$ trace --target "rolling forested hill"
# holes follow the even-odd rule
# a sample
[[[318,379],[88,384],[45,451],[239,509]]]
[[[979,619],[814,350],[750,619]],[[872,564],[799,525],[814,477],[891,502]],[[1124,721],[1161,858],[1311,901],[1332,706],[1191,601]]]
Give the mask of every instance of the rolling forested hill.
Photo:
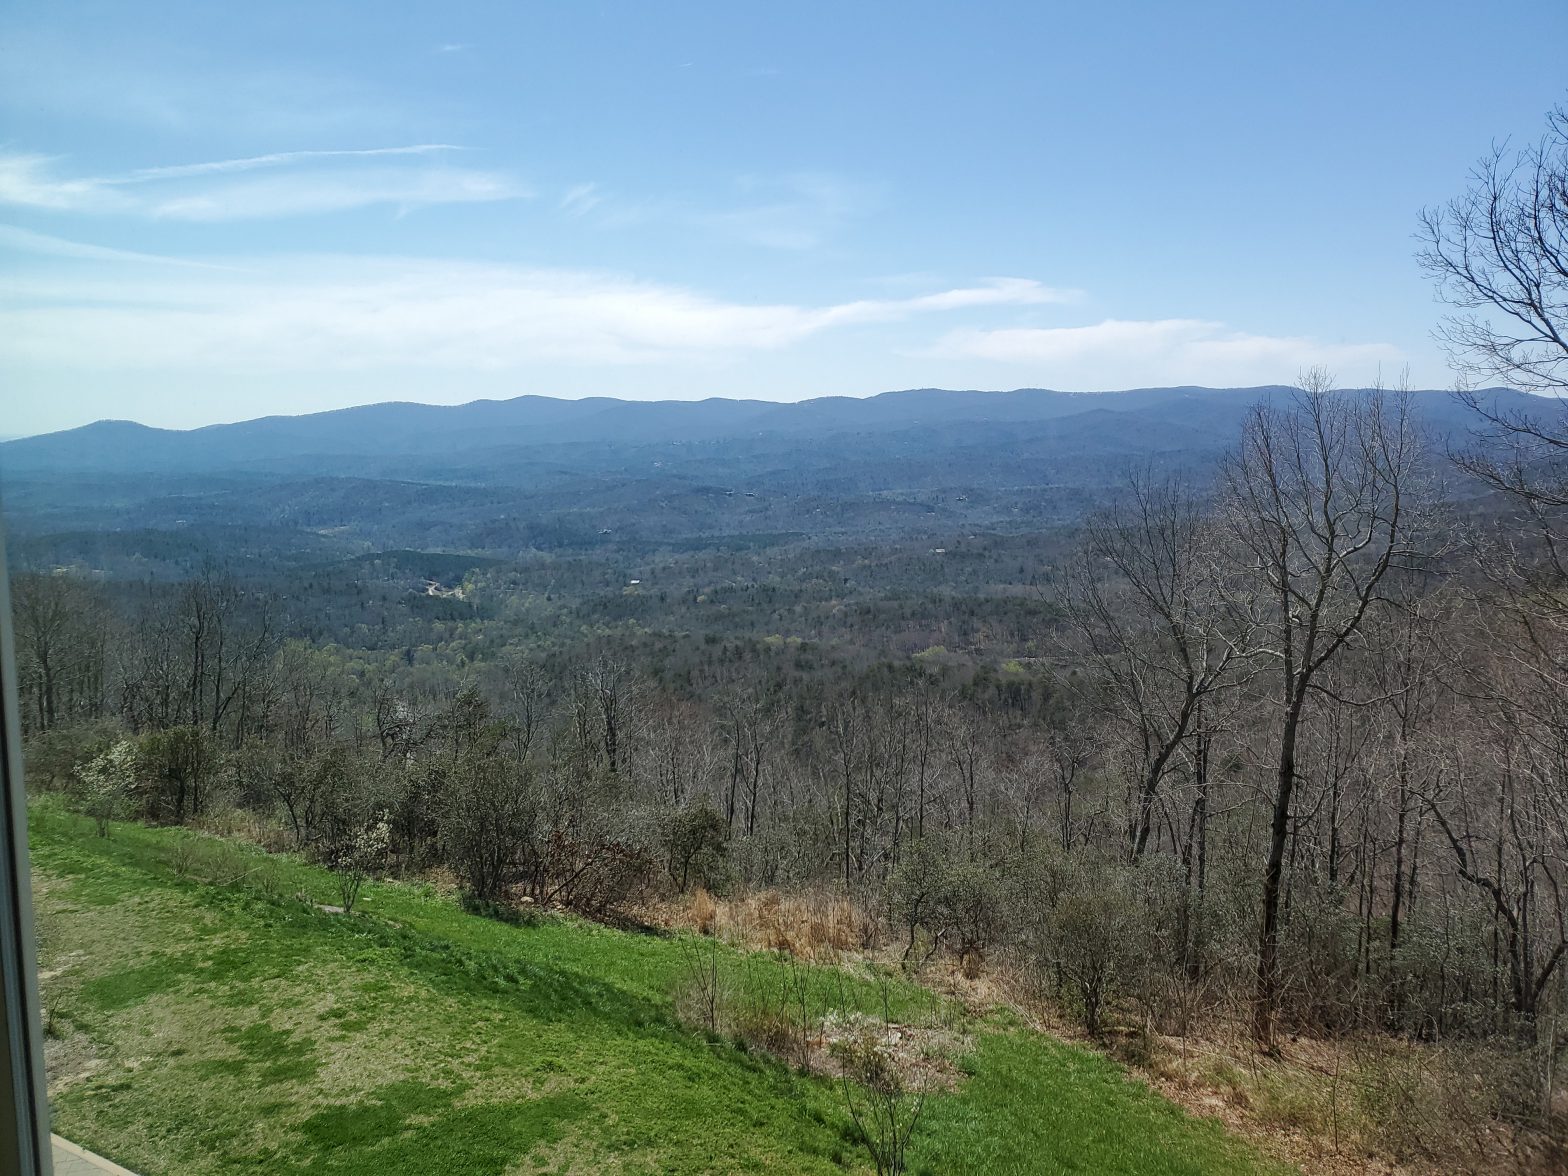
[[[824,398],[789,404],[739,400],[637,402],[526,397],[445,407],[398,402],[173,432],[116,420],[0,444],[0,476],[11,526],[29,553],[48,562],[96,561],[127,532],[199,535],[207,553],[260,537],[279,552],[356,554],[386,548],[455,550],[512,558],[525,551],[703,545],[723,537],[879,539],[982,530],[1014,532],[1077,519],[1134,467],[1207,478],[1253,405],[1287,396],[1288,388],[1164,388],[1111,393],[904,391],[864,399]],[[1416,393],[1420,420],[1440,443],[1473,424],[1469,411],[1443,392]],[[1498,390],[1499,403],[1525,412],[1540,400]]]

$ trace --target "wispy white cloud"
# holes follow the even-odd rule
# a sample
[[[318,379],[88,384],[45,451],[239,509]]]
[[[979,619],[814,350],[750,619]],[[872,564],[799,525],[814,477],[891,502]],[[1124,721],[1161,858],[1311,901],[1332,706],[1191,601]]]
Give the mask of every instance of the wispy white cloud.
[[[570,188],[560,202],[560,209],[575,217],[586,217],[598,227],[613,230],[639,229],[659,225],[698,230],[703,234],[767,249],[804,252],[824,245],[857,219],[876,210],[882,198],[873,186],[826,173],[795,173],[782,176],[741,176],[725,189],[695,197],[646,196],[632,199],[606,190],[595,182]]]
[[[950,289],[936,293],[903,298],[858,300],[821,308],[812,312],[821,326],[827,326],[894,321],[925,313],[959,311],[986,307],[1035,305],[1077,301],[1081,292],[1046,286],[1032,279],[997,277],[973,286]]]
[[[780,250],[807,250],[821,245],[848,222],[873,210],[879,201],[869,186],[825,173],[796,173],[780,177],[743,177],[737,184],[739,203],[731,208],[693,214],[694,220],[742,242]]]
[[[314,173],[307,175],[267,178],[214,186],[203,191],[151,202],[145,211],[155,218],[196,221],[256,219],[337,212],[374,205],[392,205],[404,209],[443,204],[485,202],[521,198],[532,193],[502,175],[457,169],[429,169]]]
[[[584,216],[602,203],[604,198],[598,189],[598,185],[592,181],[572,186],[563,194],[558,205],[559,209],[574,217]]]
[[[376,205],[392,205],[403,208],[521,198],[532,195],[528,188],[506,174],[422,162],[421,158],[460,149],[449,144],[420,144],[385,148],[281,152],[242,158],[144,168],[115,176],[60,177],[58,158],[29,153],[0,153],[0,204],[58,212],[204,221],[263,218],[331,212]],[[388,163],[389,158],[412,158],[421,162]]]
[[[0,250],[92,261],[108,261],[162,265],[203,269],[215,269],[226,268],[205,262],[94,245],[40,233],[8,225],[0,225]]]
[[[364,149],[289,151],[233,159],[138,169],[119,177],[106,177],[95,182],[110,185],[133,184],[211,174],[244,171],[331,159],[421,155],[462,150],[459,146],[448,144],[418,144],[406,146]]]
[[[402,369],[500,370],[544,362],[601,365],[704,361],[738,353],[777,351],[829,331],[991,306],[1036,304],[1061,298],[1062,293],[1026,279],[998,279],[914,297],[819,305],[739,303],[675,286],[604,273],[433,261],[310,257],[281,261],[238,263],[233,272],[174,276],[150,267],[129,279],[118,271],[76,276],[50,270],[13,276],[0,297],[0,362],[58,370],[166,369],[210,372]]]
[[[53,157],[28,153],[0,153],[0,204],[57,211],[106,212],[121,210],[134,205],[133,199],[113,190],[97,178],[61,179],[52,174],[57,160]]]
[[[935,359],[990,361],[1028,370],[1032,379],[1049,386],[1079,388],[1125,387],[1140,383],[1248,384],[1283,380],[1305,367],[1321,364],[1348,371],[1402,363],[1406,358],[1396,346],[1379,342],[1334,343],[1304,336],[1274,336],[1244,332],[1215,321],[1175,318],[1159,320],[1108,320],[1081,326],[982,329],[964,328],[949,332],[922,355]]]

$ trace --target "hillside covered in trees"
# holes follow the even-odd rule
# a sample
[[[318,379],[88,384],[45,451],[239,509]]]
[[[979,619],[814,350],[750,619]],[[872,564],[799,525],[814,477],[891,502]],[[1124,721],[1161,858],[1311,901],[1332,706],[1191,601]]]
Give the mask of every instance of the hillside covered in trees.
[[[1568,827],[1555,766],[1568,757],[1568,719],[1560,711],[1551,536],[1487,475],[1484,449],[1448,456],[1473,408],[1442,394],[1339,390],[1317,373],[1304,389],[1213,395],[1236,429],[1220,452],[1143,450],[1090,486],[1075,520],[954,529],[938,503],[872,537],[813,532],[654,536],[664,499],[625,505],[626,521],[577,544],[364,550],[380,526],[407,527],[408,514],[353,480],[315,478],[310,501],[245,493],[246,509],[281,511],[269,526],[228,522],[229,547],[183,516],[54,532],[22,502],[11,552],[31,778],[103,819],[199,826],[237,810],[267,824],[275,845],[355,876],[413,878],[444,870],[474,905],[565,909],[614,923],[687,902],[767,893],[843,895],[905,969],[948,965],[1007,985],[1025,1006],[1057,1008],[1097,1039],[1244,1031],[1270,1050],[1296,1037],[1424,1042],[1411,1058],[1464,1112],[1477,1156],[1540,1148],[1568,945],[1558,886]],[[985,477],[946,486],[958,512],[1007,500]],[[1030,462],[1035,440],[1026,432],[990,466],[953,466],[947,477]],[[1430,1160],[1431,1144],[1407,1139],[1368,1146]],[[1390,1078],[1416,1114],[1436,1105]],[[1500,417],[1520,401],[1474,398]],[[869,490],[861,507],[894,517]]]

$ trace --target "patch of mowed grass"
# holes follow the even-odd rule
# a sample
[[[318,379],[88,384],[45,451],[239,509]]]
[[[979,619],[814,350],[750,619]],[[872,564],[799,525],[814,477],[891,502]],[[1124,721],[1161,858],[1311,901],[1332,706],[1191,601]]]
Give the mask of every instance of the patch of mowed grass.
[[[931,1101],[910,1150],[909,1170],[919,1176],[942,1176],[953,1172],[1016,1173],[1145,1173],[1151,1176],[1196,1176],[1219,1173],[1241,1176],[1278,1176],[1292,1170],[1266,1160],[1212,1120],[1197,1120],[1126,1073],[1122,1067],[1100,1055],[1038,1035],[1014,1031],[985,1034],[962,1066],[968,1077],[954,1095]]]
[[[173,852],[178,832],[119,823],[101,840],[89,822],[48,803],[33,806],[34,861],[51,927],[45,1001],[92,1062],[73,1074],[52,1075],[57,1129],[145,1175],[310,1169],[333,1173],[592,1171],[695,1173],[870,1171],[834,1084],[681,1026],[672,1001],[691,965],[691,938],[623,932],[556,916],[520,926],[468,913],[429,886],[390,882],[367,885],[355,917],[328,914],[314,904],[334,902],[335,879],[307,862],[213,839],[197,868]],[[1075,1172],[1267,1172],[1210,1124],[1195,1123],[1097,1057],[1001,1022],[986,1025],[967,1064],[973,1075],[956,1093],[932,1096],[913,1151],[919,1172]],[[902,978],[823,966],[807,970],[815,1004],[914,1017],[961,1012]],[[734,976],[775,966],[765,957],[715,947]],[[245,881],[263,866],[271,877],[265,889]]]
[[[379,910],[364,918],[330,915],[305,902],[272,900],[240,886],[211,886],[166,867],[164,831],[119,825],[105,841],[67,814],[45,813],[33,822],[35,863],[55,928],[46,998],[64,1022],[91,1041],[98,1067],[59,1085],[53,1103],[63,1133],[145,1174],[288,1170],[306,1165],[329,1172],[504,1172],[542,1149],[555,1165],[680,1172],[841,1170],[833,1158],[854,1152],[831,1085],[689,1033],[674,1021],[664,987],[681,962],[677,945],[611,932],[563,922],[540,935],[470,916],[424,888],[381,885]],[[301,863],[288,863],[291,880],[312,899],[330,898],[332,878]]]

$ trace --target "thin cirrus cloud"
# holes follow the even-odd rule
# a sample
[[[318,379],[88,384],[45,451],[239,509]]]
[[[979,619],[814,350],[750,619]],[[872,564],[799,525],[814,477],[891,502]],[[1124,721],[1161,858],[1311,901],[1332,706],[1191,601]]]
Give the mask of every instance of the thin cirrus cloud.
[[[7,225],[0,225],[0,250],[4,250],[78,260],[149,264],[200,269],[221,269],[225,267],[205,262],[83,243]]]
[[[586,182],[571,187],[562,196],[557,207],[563,212],[574,217],[584,216],[603,203],[604,198],[596,182]]]
[[[806,251],[822,246],[880,205],[881,195],[875,186],[828,173],[801,172],[770,176],[742,175],[720,193],[705,193],[701,200],[678,196],[627,199],[594,183],[577,184],[564,192],[557,206],[565,213],[610,230],[644,229],[660,225],[693,228],[712,236],[750,246],[783,251]]]
[[[696,214],[693,219],[709,228],[747,244],[782,250],[806,250],[818,247],[850,221],[874,209],[879,201],[876,192],[868,186],[826,173],[795,173],[779,177],[742,177],[736,184],[740,205],[730,209]]]
[[[1141,382],[1231,384],[1278,381],[1280,374],[1319,365],[1356,372],[1406,361],[1399,348],[1380,342],[1332,343],[1305,336],[1273,336],[1240,331],[1218,321],[1182,318],[1152,320],[1109,320],[1078,326],[951,330],[922,355],[934,359],[989,362],[1026,369],[1054,386],[1075,387],[1127,386]]]
[[[70,274],[47,268],[11,277],[0,305],[0,362],[41,370],[319,371],[393,369],[502,370],[542,363],[589,365],[708,361],[739,353],[777,351],[830,331],[988,307],[1036,305],[1072,297],[1029,279],[1000,278],[913,297],[860,300],[822,305],[740,303],[668,284],[600,272],[414,259],[305,258],[235,261],[230,269],[175,273],[164,267],[82,266]]]
[[[404,207],[517,199],[532,193],[508,175],[432,162],[430,158],[461,149],[449,144],[420,144],[385,148],[281,152],[230,159],[138,169],[114,176],[61,177],[55,157],[22,153],[0,154],[0,204],[51,212],[193,221],[218,221],[320,214],[378,205]]]
[[[190,164],[137,169],[121,177],[100,181],[109,184],[129,184],[210,174],[235,172],[328,159],[361,158],[378,158],[392,156],[422,156],[463,150],[459,146],[448,144],[418,144],[405,146],[363,149],[321,150],[301,150]]]

